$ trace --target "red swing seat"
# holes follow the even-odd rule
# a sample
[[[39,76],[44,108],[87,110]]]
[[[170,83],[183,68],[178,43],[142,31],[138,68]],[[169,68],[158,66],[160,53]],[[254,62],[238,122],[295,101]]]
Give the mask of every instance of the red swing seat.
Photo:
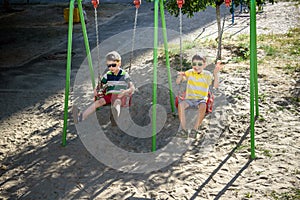
[[[213,92],[212,94],[209,90],[208,92],[208,96],[206,104],[206,114],[208,114],[212,112],[213,110],[214,97]],[[176,95],[175,101],[175,105],[177,109],[178,107],[179,101],[183,101],[185,98],[185,96],[186,92],[183,92],[183,93],[177,96]]]
[[[121,99],[121,107],[129,107],[131,106],[132,98],[132,94],[128,94],[130,95],[123,96]],[[104,97],[106,93],[106,89],[104,86],[102,89],[101,87],[98,91],[97,89],[98,92],[96,96],[94,97],[94,101],[99,100],[99,99]],[[108,103],[107,105],[109,105]]]
[[[123,108],[127,108],[131,106],[132,96],[132,94],[128,94],[130,95],[123,96],[121,99],[121,107]],[[106,93],[106,89],[104,88],[99,89],[101,90],[97,90],[98,92],[96,96],[94,97],[94,101],[99,100],[99,99],[104,97]],[[112,125],[114,126],[118,125],[117,124],[113,116],[113,112],[110,106],[110,120]],[[112,105],[110,104],[106,104],[105,106]],[[96,109],[99,110],[99,108]]]

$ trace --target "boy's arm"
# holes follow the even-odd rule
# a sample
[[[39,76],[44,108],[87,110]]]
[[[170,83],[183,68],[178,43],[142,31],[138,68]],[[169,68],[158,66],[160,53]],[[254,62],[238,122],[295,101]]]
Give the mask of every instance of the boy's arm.
[[[130,81],[129,83],[129,87],[126,91],[127,94],[133,94],[135,90],[135,88],[134,84]]]
[[[134,85],[131,81],[127,84],[129,84],[129,88],[125,90],[121,90],[121,92],[122,93],[118,94],[118,98],[121,98],[126,95],[130,95],[134,93],[135,89]]]
[[[219,74],[218,73],[216,74],[214,73],[213,77],[214,75],[214,83],[213,87],[216,88],[220,87],[219,86]]]
[[[118,98],[120,98],[124,96],[125,95],[130,95],[134,93],[135,89],[135,87],[132,81],[131,80],[131,79],[128,73],[126,73],[125,78],[125,82],[129,83],[128,84],[128,89],[122,90],[121,89],[121,93],[118,95]]]
[[[102,79],[100,76],[99,79],[101,79],[98,83],[96,88],[95,86],[94,92],[94,96],[97,96],[98,93],[101,88],[103,88],[103,86],[106,82],[107,84],[107,79],[105,77],[107,76],[104,77],[103,75]]]
[[[126,82],[128,82],[128,89],[125,90],[125,94],[128,95],[133,94],[135,90],[135,87],[132,81],[131,80],[131,79],[128,73],[126,75]]]
[[[98,80],[101,80],[98,82],[98,86],[99,88],[103,88],[103,87],[107,82],[107,73],[106,73],[101,77],[100,75]]]
[[[186,80],[186,76],[185,72],[178,72],[178,75],[176,80],[176,84],[180,84],[182,80],[185,81]]]
[[[217,63],[213,73],[214,79],[214,88],[218,88],[219,86],[219,71],[225,66],[221,64],[221,61],[217,61]]]

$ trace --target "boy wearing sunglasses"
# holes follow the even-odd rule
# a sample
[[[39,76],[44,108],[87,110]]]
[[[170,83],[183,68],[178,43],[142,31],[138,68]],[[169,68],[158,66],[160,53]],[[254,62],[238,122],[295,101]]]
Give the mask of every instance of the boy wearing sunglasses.
[[[104,96],[98,99],[92,104],[83,112],[79,112],[78,108],[74,106],[73,108],[74,122],[76,123],[80,122],[84,120],[91,114],[96,111],[96,109],[102,106],[109,104],[113,104],[113,106],[117,112],[117,116],[119,116],[122,102],[121,99],[126,97],[134,92],[135,88],[132,82],[128,73],[121,68],[121,57],[119,53],[115,51],[111,51],[106,56],[106,62],[108,70],[101,79],[101,85],[107,85]],[[94,95],[97,96],[97,89],[94,90]]]
[[[209,87],[214,79],[214,87],[217,88],[219,84],[218,72],[224,67],[221,64],[221,62],[217,62],[216,66],[213,72],[213,74],[205,69],[206,65],[206,59],[198,55],[194,55],[192,59],[192,69],[188,70],[184,72],[178,72],[178,76],[175,83],[180,84],[181,81],[187,81],[186,92],[184,100],[179,103],[178,108],[178,113],[181,125],[182,130],[177,134],[184,136],[188,135],[186,128],[185,110],[189,107],[198,107],[198,114],[196,122],[191,132],[192,135],[196,135],[201,124],[205,116],[206,110],[206,104],[208,93]]]

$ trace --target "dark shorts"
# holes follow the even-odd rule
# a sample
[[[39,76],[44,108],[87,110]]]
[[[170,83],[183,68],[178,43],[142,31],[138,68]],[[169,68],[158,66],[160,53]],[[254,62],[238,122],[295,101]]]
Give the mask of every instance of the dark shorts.
[[[206,100],[204,99],[185,99],[184,101],[191,107],[196,107],[200,104],[202,103],[206,104]]]

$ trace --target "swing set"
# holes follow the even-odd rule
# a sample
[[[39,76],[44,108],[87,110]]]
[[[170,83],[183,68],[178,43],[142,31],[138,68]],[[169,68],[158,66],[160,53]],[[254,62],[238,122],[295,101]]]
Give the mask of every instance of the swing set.
[[[170,102],[172,112],[175,113],[175,99],[172,90],[172,83],[169,57],[168,50],[167,34],[164,10],[164,0],[154,0],[154,35],[153,58],[153,71],[152,106],[152,152],[156,151],[156,118],[157,114],[156,110],[157,100],[157,77],[158,55],[158,12],[160,9],[161,22],[163,34],[165,54],[169,88]],[[256,0],[251,0],[250,25],[250,103],[250,128],[251,150],[251,158],[255,159],[255,132],[254,128],[255,122],[255,117],[259,116],[258,99],[257,67],[256,20]],[[70,0],[69,11],[68,40],[67,58],[66,81],[64,107],[64,122],[62,138],[62,146],[66,146],[68,118],[68,112],[70,84],[71,62],[72,43],[73,25],[73,15],[75,0]],[[84,17],[82,5],[82,0],[77,0],[84,41],[89,69],[93,90],[96,87],[91,55]],[[177,0],[177,4],[179,9],[180,26],[180,64],[182,67],[182,8],[184,4],[184,0]],[[141,4],[141,0],[134,0],[133,3],[136,8],[133,36],[132,37],[132,49],[129,70],[131,70],[131,60],[133,56],[135,33],[137,21],[138,10]],[[99,66],[99,38],[97,18],[97,9],[99,4],[99,0],[92,0],[95,13],[95,20],[97,44],[97,51],[98,55],[97,60]],[[226,7],[230,5],[230,0],[225,0]]]

